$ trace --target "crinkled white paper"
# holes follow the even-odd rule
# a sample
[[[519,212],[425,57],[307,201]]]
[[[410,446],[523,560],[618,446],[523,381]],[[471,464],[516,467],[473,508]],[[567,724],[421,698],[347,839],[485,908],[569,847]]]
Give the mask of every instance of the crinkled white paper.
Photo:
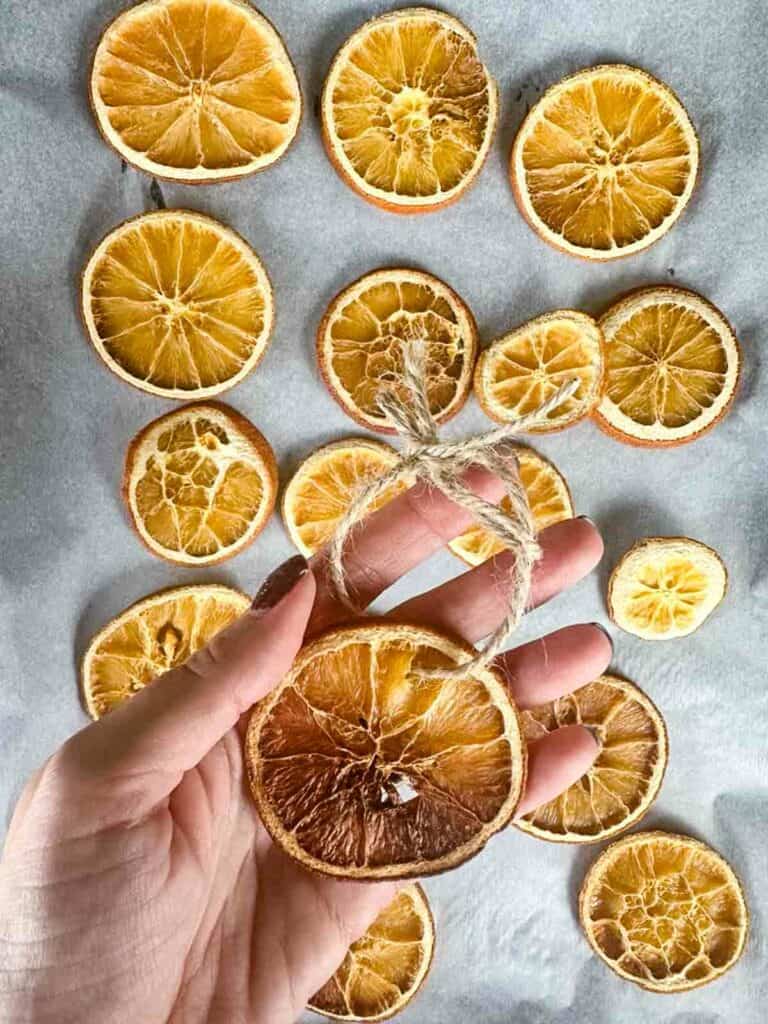
[[[433,271],[459,290],[477,316],[484,340],[546,309],[569,305],[593,311],[627,287],[660,281],[698,288],[725,311],[743,343],[744,385],[732,413],[715,432],[692,446],[661,452],[624,448],[585,423],[539,443],[567,476],[577,503],[603,530],[608,550],[602,569],[570,593],[531,615],[523,631],[528,638],[570,622],[606,619],[602,595],[610,565],[638,535],[685,533],[717,548],[728,566],[731,587],[723,606],[689,639],[655,644],[616,634],[615,668],[644,687],[667,716],[672,755],[663,790],[647,824],[684,830],[707,840],[726,855],[744,880],[754,919],[748,949],[737,969],[711,987],[662,999],[618,979],[590,953],[575,919],[575,892],[596,850],[549,845],[510,830],[464,868],[426,883],[439,929],[436,962],[423,992],[401,1019],[422,1024],[647,1024],[754,1024],[765,1019],[768,990],[765,893],[768,882],[768,617],[768,529],[765,346],[767,157],[766,120],[768,17],[763,0],[451,0],[446,5],[476,32],[482,55],[501,85],[502,112],[497,141],[474,189],[449,210],[411,220],[366,205],[339,180],[323,153],[315,110],[323,77],[335,49],[358,24],[389,5],[341,0],[262,0],[261,7],[280,29],[298,68],[307,105],[299,139],[279,164],[250,180],[209,187],[161,186],[166,203],[197,208],[230,223],[254,245],[268,266],[276,291],[277,325],[270,350],[258,371],[225,397],[262,429],[277,450],[283,480],[314,445],[359,431],[328,397],[314,369],[314,330],[327,301],[345,283],[380,264],[405,263]],[[91,633],[127,604],[156,588],[195,579],[220,580],[250,589],[291,550],[277,516],[251,550],[217,570],[194,573],[158,562],[138,544],[121,509],[118,486],[125,445],[138,428],[173,405],[132,389],[105,371],[85,340],[77,312],[78,276],[90,249],[115,223],[154,206],[149,179],[128,168],[101,141],[88,110],[86,84],[90,57],[101,28],[124,5],[123,0],[1,0],[0,5],[0,502],[0,745],[0,811],[4,825],[25,776],[85,719],[77,693],[77,662]],[[516,125],[544,86],[568,72],[599,61],[635,62],[668,81],[686,104],[702,140],[702,181],[690,208],[672,232],[648,253],[610,265],[585,264],[547,248],[520,219],[507,182],[506,163]],[[457,560],[445,553],[397,588],[400,596],[461,570]],[[448,431],[475,431],[488,423],[472,403]]]

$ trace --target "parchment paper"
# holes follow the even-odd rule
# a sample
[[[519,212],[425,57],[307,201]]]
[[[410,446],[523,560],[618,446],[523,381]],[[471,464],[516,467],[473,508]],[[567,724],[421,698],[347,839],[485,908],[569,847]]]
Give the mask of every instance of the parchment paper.
[[[666,452],[636,450],[617,444],[587,422],[538,444],[567,475],[578,505],[601,525],[608,549],[601,569],[572,592],[531,615],[521,635],[526,639],[574,621],[607,620],[602,595],[610,566],[638,535],[685,533],[718,548],[728,566],[731,587],[723,605],[694,637],[669,643],[646,643],[616,631],[615,668],[644,686],[667,716],[672,757],[661,796],[646,824],[683,830],[709,841],[731,861],[745,883],[753,915],[750,945],[739,967],[713,986],[676,997],[654,997],[619,979],[591,954],[575,920],[575,892],[596,851],[543,844],[510,829],[470,864],[426,884],[437,917],[438,947],[433,974],[402,1021],[626,1024],[763,1022],[768,991],[765,931],[768,835],[766,654],[768,589],[766,380],[760,369],[765,309],[767,18],[763,0],[558,0],[452,0],[447,5],[477,32],[483,57],[501,84],[502,116],[497,142],[476,187],[451,209],[417,219],[401,219],[367,206],[340,181],[323,155],[315,109],[323,76],[337,47],[359,23],[389,6],[380,2],[259,0],[279,28],[298,67],[307,107],[299,139],[278,166],[240,183],[198,188],[162,185],[165,202],[199,209],[233,224],[260,252],[276,285],[277,327],[263,366],[225,398],[261,427],[277,451],[284,482],[302,456],[322,442],[358,431],[326,394],[314,368],[313,335],[322,310],[338,288],[369,269],[388,263],[408,263],[443,276],[471,305],[486,341],[530,316],[562,305],[594,311],[627,287],[662,281],[695,287],[730,316],[744,347],[745,379],[735,410],[715,432],[694,445]],[[121,0],[0,0],[0,382],[2,405],[0,624],[0,820],[5,824],[25,776],[85,719],[78,699],[76,662],[92,633],[124,606],[154,589],[195,579],[225,581],[253,590],[266,572],[292,551],[277,515],[254,547],[219,570],[192,573],[158,562],[138,544],[121,509],[117,487],[126,443],[144,423],[175,406],[129,388],[102,367],[85,340],[76,309],[78,275],[92,246],[120,220],[153,207],[149,179],[122,164],[99,138],[85,101],[88,61],[101,28],[122,6]],[[635,62],[664,78],[680,94],[702,136],[702,178],[691,207],[671,233],[649,252],[612,265],[589,265],[560,254],[538,240],[518,215],[506,178],[506,161],[516,127],[543,87],[569,71],[600,61]],[[445,553],[397,588],[382,605],[458,572],[457,560]],[[451,427],[453,435],[488,425],[473,402]]]

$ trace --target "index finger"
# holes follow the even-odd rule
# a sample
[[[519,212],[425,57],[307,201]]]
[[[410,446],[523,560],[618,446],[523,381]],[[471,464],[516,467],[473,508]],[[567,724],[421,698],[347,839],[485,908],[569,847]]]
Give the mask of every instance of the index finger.
[[[419,482],[370,516],[349,536],[342,561],[350,593],[362,610],[396,581],[473,524],[473,516],[436,489]],[[309,627],[310,634],[349,617],[350,611],[338,600],[328,572],[326,547],[309,562],[317,582],[317,596]],[[481,467],[472,467],[463,477],[463,482],[472,492],[496,504],[504,496],[504,486],[501,480]]]

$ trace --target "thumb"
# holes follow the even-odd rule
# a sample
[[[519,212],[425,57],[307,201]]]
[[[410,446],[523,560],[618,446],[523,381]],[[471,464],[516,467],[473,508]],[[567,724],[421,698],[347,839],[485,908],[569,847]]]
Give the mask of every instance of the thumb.
[[[315,596],[315,580],[303,556],[295,556],[279,567],[266,580],[247,613],[215,637],[183,665],[162,675],[131,699],[69,740],[60,753],[68,763],[76,766],[77,773],[99,778],[138,777],[142,787],[154,791],[146,797],[155,801],[171,792],[184,772],[196,766],[209,751],[238,721],[239,717],[272,688],[289,669],[303,641],[305,629]]]

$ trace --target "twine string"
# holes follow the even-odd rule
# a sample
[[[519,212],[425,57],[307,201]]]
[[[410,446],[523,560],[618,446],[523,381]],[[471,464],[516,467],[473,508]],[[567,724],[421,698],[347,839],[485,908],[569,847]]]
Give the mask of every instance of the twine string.
[[[329,576],[340,602],[356,615],[361,612],[351,596],[344,571],[344,551],[355,529],[385,492],[403,481],[411,484],[419,480],[444,493],[453,502],[470,512],[476,522],[516,554],[506,582],[507,613],[497,629],[493,631],[478,654],[450,670],[421,671],[420,675],[444,678],[465,678],[490,664],[504,649],[528,605],[533,568],[541,555],[529,502],[521,480],[514,445],[518,435],[544,423],[550,413],[574,395],[580,383],[577,379],[570,380],[536,409],[510,423],[468,439],[453,441],[440,441],[436,421],[430,409],[427,388],[427,353],[424,341],[416,338],[403,345],[402,373],[396,384],[385,386],[378,399],[379,408],[403,442],[404,449],[395,465],[381,476],[364,484],[356,493],[330,541],[328,561]],[[481,466],[500,478],[505,486],[509,512],[475,494],[462,482],[462,475],[472,466]]]

